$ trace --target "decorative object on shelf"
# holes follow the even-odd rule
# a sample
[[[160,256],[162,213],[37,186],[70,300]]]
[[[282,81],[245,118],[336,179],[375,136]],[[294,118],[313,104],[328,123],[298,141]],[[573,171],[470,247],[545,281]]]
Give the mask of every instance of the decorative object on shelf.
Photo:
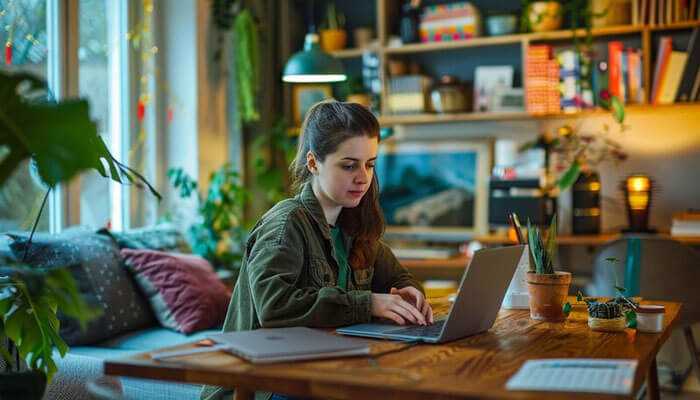
[[[573,222],[572,228],[574,234],[599,234],[601,226],[601,209],[600,198],[601,182],[598,172],[585,170],[580,173],[572,188],[572,194],[573,200],[572,204]]]
[[[300,126],[307,112],[313,104],[332,97],[332,88],[330,84],[297,84],[292,87],[292,105],[293,121],[296,126]]]
[[[495,91],[502,91],[513,87],[514,67],[507,65],[505,66],[477,66],[474,73],[473,108],[475,112],[487,112],[492,111],[492,96]]]
[[[364,27],[358,27],[353,30],[353,36],[354,46],[357,48],[365,48],[369,46],[373,40],[374,34],[372,27],[366,26]]]
[[[497,86],[492,92],[489,107],[490,112],[521,112],[525,111],[524,90],[523,88],[518,88]]]
[[[653,182],[647,175],[636,174],[627,177],[621,186],[625,196],[625,204],[628,216],[629,228],[624,230],[626,232],[652,233],[657,231],[654,229],[650,229],[648,225],[652,196]]]
[[[408,71],[408,67],[405,61],[396,59],[391,59],[387,61],[388,68],[388,72],[390,77],[394,77],[404,75],[406,75]]]
[[[533,32],[544,32],[558,30],[562,24],[562,18],[563,12],[561,3],[557,1],[536,1],[532,2],[529,2],[524,10],[524,15],[526,15],[529,30]]]
[[[554,215],[547,230],[545,239],[539,227],[533,225],[528,221],[527,231],[528,245],[530,252],[530,270],[527,274],[528,289],[530,297],[529,302],[531,319],[552,322],[560,322],[566,319],[563,308],[571,281],[571,273],[554,270],[553,266],[556,259],[557,247],[556,239],[557,235],[557,228],[556,215]]]
[[[487,182],[491,160],[490,143],[486,141],[391,141],[381,142],[375,171],[380,184],[380,201],[390,233],[400,232],[451,235],[455,237],[465,237],[470,233],[482,233],[486,231]]]
[[[493,14],[486,17],[486,29],[489,36],[498,36],[512,34],[516,33],[518,26],[518,17],[514,14]]]
[[[338,12],[336,6],[335,1],[331,0],[327,5],[326,10],[326,18],[321,26],[320,33],[320,41],[321,47],[324,51],[329,53],[333,51],[344,49],[347,43],[347,34],[345,30],[345,18],[344,14]]]
[[[463,86],[456,77],[448,75],[444,75],[431,91],[431,102],[433,110],[438,113],[453,113],[466,111],[468,107],[468,103]]]
[[[481,36],[481,27],[482,23],[480,14],[478,9],[469,2],[457,2],[448,4],[427,6],[423,10],[419,30],[420,38],[422,42],[436,42],[453,41],[469,39]]]
[[[429,93],[432,82],[432,78],[422,75],[403,75],[405,76],[394,77],[390,78],[387,99],[387,105],[391,114],[408,114],[423,113],[430,110],[430,97]]]
[[[619,25],[629,25],[632,19],[632,0],[590,0],[591,11],[600,17],[593,19],[592,24],[593,28],[598,28]]]
[[[312,0],[309,4],[309,19],[311,22],[308,32],[305,37],[303,50],[292,55],[287,62],[285,66],[282,78],[283,82],[298,83],[308,83],[341,82],[347,79],[341,62],[325,52],[321,50],[319,43],[319,36],[316,32],[313,15],[314,3]]]
[[[402,7],[401,16],[399,23],[399,28],[401,40],[403,44],[415,43],[420,41],[419,29],[420,21],[420,0],[407,0]]]

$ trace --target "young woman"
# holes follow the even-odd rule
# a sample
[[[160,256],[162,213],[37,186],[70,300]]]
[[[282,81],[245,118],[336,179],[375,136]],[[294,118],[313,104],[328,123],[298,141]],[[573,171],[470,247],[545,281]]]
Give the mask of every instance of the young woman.
[[[379,125],[372,113],[360,104],[325,101],[313,106],[308,112],[303,126],[296,157],[290,169],[299,195],[277,204],[261,218],[250,234],[239,276],[224,325],[225,331],[294,326],[321,327],[334,327],[370,321],[372,317],[388,319],[398,324],[429,324],[433,322],[433,314],[418,282],[398,262],[388,247],[380,241],[385,226],[378,200],[378,183],[374,171],[379,139]]]

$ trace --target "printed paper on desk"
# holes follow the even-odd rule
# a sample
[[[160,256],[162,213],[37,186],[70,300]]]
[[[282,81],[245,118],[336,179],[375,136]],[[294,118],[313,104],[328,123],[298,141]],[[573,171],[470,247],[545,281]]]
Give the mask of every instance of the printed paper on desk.
[[[525,390],[599,393],[631,395],[635,371],[637,364],[637,360],[605,359],[541,359],[541,360],[528,360],[512,378],[506,384],[507,390]]]

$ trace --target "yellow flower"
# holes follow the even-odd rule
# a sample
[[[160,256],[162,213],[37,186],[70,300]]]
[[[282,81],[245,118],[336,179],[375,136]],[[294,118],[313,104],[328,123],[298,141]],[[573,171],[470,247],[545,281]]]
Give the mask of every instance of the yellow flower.
[[[570,136],[573,132],[573,130],[570,125],[565,125],[558,128],[558,135],[562,137],[566,137]]]

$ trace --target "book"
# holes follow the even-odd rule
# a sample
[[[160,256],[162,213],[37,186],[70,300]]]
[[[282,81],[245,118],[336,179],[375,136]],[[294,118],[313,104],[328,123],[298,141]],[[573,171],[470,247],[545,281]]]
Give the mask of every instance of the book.
[[[622,69],[622,57],[623,43],[619,41],[612,41],[608,43],[608,89],[611,95],[618,97],[620,100],[624,100],[623,95],[622,78],[623,80]]]
[[[682,73],[686,63],[688,53],[679,51],[671,51],[669,58],[668,65],[664,72],[664,76],[661,80],[658,96],[658,104],[672,104],[675,100]]]
[[[672,50],[672,40],[670,36],[663,36],[660,40],[654,72],[653,83],[650,100],[650,103],[654,104],[658,104],[659,88],[662,82],[661,82],[665,74],[665,70],[667,66],[669,57]]]
[[[696,75],[700,66],[700,28],[696,27],[693,31],[689,40],[689,44],[687,49],[688,57],[684,68],[676,97],[676,102],[681,102],[692,101],[692,90]]]

